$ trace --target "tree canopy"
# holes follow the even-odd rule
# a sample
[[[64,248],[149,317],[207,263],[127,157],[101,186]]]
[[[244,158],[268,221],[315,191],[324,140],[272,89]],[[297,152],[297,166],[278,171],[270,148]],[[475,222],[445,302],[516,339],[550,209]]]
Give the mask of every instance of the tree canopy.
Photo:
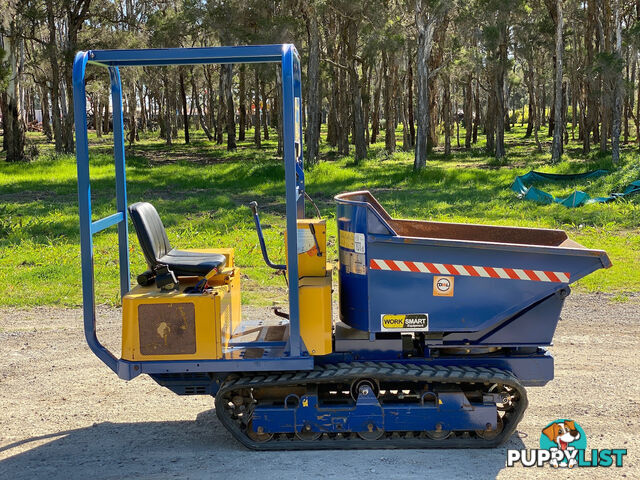
[[[74,52],[84,49],[212,46],[295,42],[303,58],[305,140],[308,162],[319,161],[318,143],[325,141],[343,155],[353,150],[356,162],[367,156],[368,146],[383,135],[388,153],[400,149],[414,152],[416,170],[424,167],[433,148],[471,148],[481,134],[486,136],[487,151],[502,163],[508,156],[503,137],[515,121],[528,122],[527,136],[534,136],[540,150],[542,134],[552,136],[552,161],[559,161],[568,138],[579,139],[586,154],[595,143],[603,152],[613,148],[614,161],[619,154],[620,143],[639,142],[640,116],[640,0],[471,0],[467,1],[425,0],[105,0],[2,0],[0,80],[4,146],[9,161],[24,159],[24,148],[14,148],[6,142],[25,143],[24,130],[37,123],[59,152],[74,151],[71,73]],[[279,72],[274,67],[237,65],[122,69],[128,142],[136,142],[140,131],[155,129],[170,144],[181,129],[188,143],[190,128],[203,128],[207,136],[233,150],[237,139],[244,140],[247,126],[256,125],[254,140],[258,147],[272,127],[278,135]],[[92,71],[87,78],[91,126],[100,135],[110,130],[110,106],[107,79]],[[397,146],[396,128],[402,126],[402,144]],[[326,138],[320,135],[321,125],[326,123]]]

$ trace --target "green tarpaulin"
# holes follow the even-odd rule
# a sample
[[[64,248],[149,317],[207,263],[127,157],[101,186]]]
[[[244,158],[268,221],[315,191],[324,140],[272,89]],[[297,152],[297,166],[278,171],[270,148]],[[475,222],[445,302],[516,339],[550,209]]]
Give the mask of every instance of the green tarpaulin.
[[[577,174],[554,174],[531,171],[524,175],[517,176],[514,181],[511,188],[520,198],[534,201],[541,204],[559,203],[567,207],[576,207],[592,203],[605,203],[624,196],[640,192],[640,180],[637,180],[628,185],[622,193],[613,193],[607,197],[599,197],[591,198],[587,193],[577,190],[565,198],[558,198],[531,185],[535,183],[542,183],[555,182],[562,183],[585,179],[596,178],[611,173],[606,170],[596,170],[594,171]]]

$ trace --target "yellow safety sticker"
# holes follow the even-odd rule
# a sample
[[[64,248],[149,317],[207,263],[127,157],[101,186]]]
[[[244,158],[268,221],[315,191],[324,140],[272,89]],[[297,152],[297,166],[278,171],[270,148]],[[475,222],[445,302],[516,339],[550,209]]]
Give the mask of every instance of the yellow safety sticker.
[[[396,331],[400,330],[415,331],[428,331],[428,314],[425,313],[421,314],[382,314],[381,317],[382,330],[391,330]]]
[[[340,247],[349,249],[354,251],[354,234],[355,233],[343,230],[339,230],[339,243]]]

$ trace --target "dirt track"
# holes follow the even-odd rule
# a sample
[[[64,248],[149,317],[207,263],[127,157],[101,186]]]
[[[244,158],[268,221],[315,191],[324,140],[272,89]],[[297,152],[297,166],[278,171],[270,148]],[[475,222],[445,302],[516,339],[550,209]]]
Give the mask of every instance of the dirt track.
[[[529,388],[530,406],[514,437],[502,448],[491,450],[402,451],[250,452],[236,443],[217,421],[211,397],[178,397],[143,376],[129,382],[120,381],[89,350],[84,341],[80,310],[41,308],[25,310],[0,309],[0,479],[151,478],[263,479],[380,477],[385,479],[428,478],[640,478],[640,295],[625,303],[613,303],[604,295],[571,295],[555,336],[556,379],[544,388]],[[585,429],[589,448],[628,448],[623,468],[580,468],[569,472],[546,469],[505,468],[506,448],[537,448],[541,429],[555,418],[573,418]],[[101,335],[114,351],[118,352],[119,310],[99,309]]]

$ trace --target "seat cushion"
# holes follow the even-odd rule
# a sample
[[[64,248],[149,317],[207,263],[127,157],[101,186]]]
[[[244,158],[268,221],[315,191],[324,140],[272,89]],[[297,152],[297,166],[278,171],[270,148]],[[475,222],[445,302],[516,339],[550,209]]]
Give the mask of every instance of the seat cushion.
[[[226,264],[226,258],[224,255],[215,253],[204,253],[172,249],[169,253],[158,259],[159,263],[167,265],[177,276],[205,276],[214,269],[221,270]]]

